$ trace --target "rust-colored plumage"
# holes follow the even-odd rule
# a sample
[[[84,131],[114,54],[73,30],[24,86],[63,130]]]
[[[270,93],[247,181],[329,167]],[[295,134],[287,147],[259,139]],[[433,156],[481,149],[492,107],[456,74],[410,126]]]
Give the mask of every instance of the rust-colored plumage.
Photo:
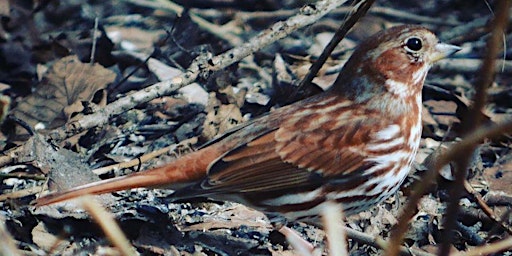
[[[458,47],[439,43],[434,34],[422,27],[406,25],[392,28],[379,33],[364,41],[353,54],[330,89],[325,92],[277,110],[242,125],[204,146],[200,149],[160,168],[77,187],[71,190],[52,194],[37,199],[36,205],[45,205],[88,194],[98,194],[138,187],[159,186],[167,184],[197,181],[196,184],[176,191],[174,195],[178,199],[202,196],[238,201],[266,212],[279,212],[291,219],[301,219],[317,215],[326,199],[340,202],[347,214],[364,210],[380,202],[395,192],[406,177],[417,151],[421,134],[421,91],[426,74],[434,62],[457,51]]]

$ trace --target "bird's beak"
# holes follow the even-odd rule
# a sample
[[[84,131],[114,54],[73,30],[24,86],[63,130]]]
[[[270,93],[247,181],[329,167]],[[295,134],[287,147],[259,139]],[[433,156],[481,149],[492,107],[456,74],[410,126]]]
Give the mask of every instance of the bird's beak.
[[[443,43],[439,43],[435,45],[435,50],[433,58],[432,57],[433,62],[435,62],[448,56],[449,56],[462,49],[462,48],[457,46]]]

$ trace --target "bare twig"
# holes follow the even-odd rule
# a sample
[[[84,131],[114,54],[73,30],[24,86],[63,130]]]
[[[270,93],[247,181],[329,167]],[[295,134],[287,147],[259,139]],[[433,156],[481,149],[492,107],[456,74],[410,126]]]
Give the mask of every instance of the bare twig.
[[[128,240],[120,228],[115,221],[112,215],[105,210],[100,204],[93,200],[91,196],[85,196],[81,198],[81,202],[84,208],[94,219],[100,226],[107,237],[112,243],[122,254],[127,256],[138,255],[135,249],[128,241]]]
[[[397,255],[399,251],[400,245],[404,235],[408,228],[409,221],[416,213],[416,206],[422,197],[430,188],[431,182],[436,179],[439,171],[442,167],[449,163],[454,159],[466,156],[469,148],[471,148],[480,143],[484,138],[492,138],[500,136],[503,134],[512,132],[512,121],[488,127],[481,127],[467,135],[463,140],[455,144],[451,147],[435,161],[433,166],[425,175],[425,176],[414,185],[414,190],[404,207],[402,208],[402,212],[398,218],[400,220],[392,230],[389,242],[389,246],[386,250],[385,255]]]
[[[491,20],[492,16],[486,16],[488,17],[483,17],[475,19],[469,22],[462,24],[451,29],[443,32],[438,35],[441,41],[452,43],[463,43],[464,41],[463,39],[480,37],[485,34],[489,32],[491,28],[488,24]],[[512,23],[512,17],[508,17],[508,21]]]
[[[332,52],[343,38],[345,37],[348,32],[361,17],[363,17],[375,1],[376,0],[364,0],[356,2],[355,6],[346,21],[342,23],[342,24],[336,32],[331,40],[318,58],[318,60],[311,66],[307,75],[301,82],[298,87],[297,92],[304,90],[306,86],[308,86],[321,68]],[[294,97],[290,97],[295,100]]]
[[[483,246],[474,248],[468,251],[455,253],[453,256],[472,256],[487,255],[491,255],[512,247],[512,237],[497,242],[484,245]]]
[[[96,51],[97,42],[99,34],[98,29],[99,18],[97,17],[95,18],[94,27],[92,40],[91,55],[90,60],[90,64],[94,64]]]
[[[431,184],[440,169],[454,159],[457,160],[458,169],[456,175],[456,182],[460,183],[459,187],[462,187],[462,182],[465,177],[465,168],[468,161],[468,152],[472,152],[477,144],[487,137],[493,137],[508,132],[512,129],[512,122],[508,122],[503,124],[487,128],[480,128],[468,134],[465,139],[455,145],[445,154],[441,155],[435,163],[433,168],[428,172],[422,181],[416,184],[415,191],[410,197],[399,218],[401,221],[396,225],[392,231],[390,239],[390,246],[386,251],[386,255],[397,255],[399,246],[407,229],[407,224],[414,214],[416,206],[422,196],[428,189],[427,184]],[[441,246],[439,255],[448,255],[450,248],[452,231],[454,228],[457,216],[458,204],[461,192],[454,188],[450,196],[453,201],[449,206],[447,211],[445,228],[447,232],[444,237],[444,242]],[[482,68],[487,71],[481,75],[485,76],[489,76],[489,78],[482,78],[482,87],[487,88],[491,81],[494,73],[494,55],[488,54],[489,65]],[[476,104],[474,109],[479,113],[473,116],[478,116],[485,100],[485,90],[480,89],[479,99],[476,99],[482,103]],[[508,19],[507,13],[509,8],[500,7],[502,13],[497,15],[500,19]],[[499,26],[497,22],[497,26],[501,32],[504,25]],[[492,47],[496,47],[496,43],[491,40],[490,44],[493,43]],[[477,123],[473,123],[469,127],[476,127]],[[502,4],[508,0],[499,2]]]
[[[301,12],[285,21],[278,22],[268,29],[262,32],[247,42],[240,46],[207,60],[203,57],[195,60],[185,73],[170,80],[158,83],[113,102],[93,114],[86,116],[82,119],[66,125],[52,131],[50,136],[57,141],[61,141],[73,135],[97,126],[107,124],[110,119],[140,104],[165,95],[170,95],[178,89],[195,81],[200,74],[207,74],[224,68],[246,57],[268,45],[276,41],[285,37],[294,31],[300,28],[308,25],[316,21],[346,1],[335,0],[324,0],[318,2],[314,5],[309,5],[301,10]]]
[[[495,73],[495,57],[500,50],[501,46],[502,35],[506,28],[509,18],[510,0],[502,0],[497,2],[497,12],[493,23],[493,27],[491,35],[487,43],[487,53],[482,65],[475,85],[476,91],[474,102],[463,124],[466,132],[472,131],[480,125],[482,117],[481,113],[487,101],[487,89],[492,84]],[[447,208],[444,220],[443,240],[439,249],[439,255],[444,256],[450,253],[459,210],[459,201],[462,196],[464,188],[464,184],[467,174],[467,168],[469,164],[469,159],[477,145],[473,145],[466,148],[457,158],[453,158],[456,163],[455,178],[454,184],[449,193],[450,201]]]
[[[376,248],[382,249],[386,249],[388,243],[382,239],[378,239],[369,235],[353,229],[345,227],[345,231],[348,237],[360,243],[369,245]],[[399,251],[401,255],[405,255],[426,256],[433,256],[433,254],[419,250],[411,248],[407,248],[403,246],[399,246]]]
[[[34,186],[36,187],[32,187],[25,189],[23,189],[11,192],[12,193],[4,193],[0,194],[0,202],[2,202],[8,200],[22,198],[27,196],[32,195],[39,193],[43,190],[43,187],[41,186]]]
[[[22,254],[18,251],[18,250],[15,244],[16,244],[13,238],[9,233],[5,225],[5,220],[1,215],[0,217],[0,255],[8,255],[17,256]]]
[[[343,212],[340,204],[333,202],[329,202],[322,211],[322,218],[328,240],[328,244],[329,252],[331,256],[342,256],[349,255],[347,249],[345,228],[344,230],[343,225]]]
[[[452,26],[458,25],[461,23],[442,19],[420,15],[387,7],[376,6],[368,10],[370,14],[385,16],[390,17],[395,19],[399,19],[408,22],[412,22],[426,24],[451,25]],[[277,10],[275,11],[268,11],[246,12],[236,12],[235,18],[244,21],[249,21],[255,19],[284,18],[288,17],[292,15],[297,11],[293,10]],[[347,14],[352,12],[352,8],[348,7],[341,7],[332,12],[333,15],[340,15]],[[210,16],[207,10],[192,9],[191,12],[199,14],[203,16]]]
[[[451,29],[440,33],[439,35],[439,39],[444,42],[447,42],[454,43],[454,41],[461,37],[474,32],[477,29],[485,27],[485,26],[489,21],[490,17],[483,17],[473,20],[473,21],[462,24]],[[487,29],[484,30],[487,31]]]
[[[480,122],[481,115],[478,115],[486,103],[487,99],[486,90],[490,87],[493,81],[496,70],[495,61],[495,56],[497,56],[500,51],[502,44],[503,34],[506,30],[509,17],[510,1],[503,0],[498,2],[496,17],[493,22],[493,29],[490,37],[487,43],[487,52],[480,69],[478,79],[475,83],[476,93],[473,106],[472,107],[473,111],[470,115],[466,125],[474,129]]]
[[[471,194],[475,199],[477,203],[484,213],[492,220],[497,224],[499,225],[510,234],[512,235],[512,227],[503,221],[500,217],[496,215],[494,211],[489,207],[480,194],[475,191],[469,182],[465,181],[464,186],[467,192]]]
[[[289,244],[294,248],[294,252],[298,255],[305,256],[313,256],[313,252],[315,251],[315,248],[309,243],[300,236],[297,232],[286,226],[284,226],[279,229],[279,232],[283,234],[286,238]]]

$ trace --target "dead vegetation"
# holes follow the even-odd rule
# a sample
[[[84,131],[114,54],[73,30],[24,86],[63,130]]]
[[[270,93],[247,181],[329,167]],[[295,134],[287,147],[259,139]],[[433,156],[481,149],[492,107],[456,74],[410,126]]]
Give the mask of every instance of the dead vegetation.
[[[270,225],[263,214],[234,203],[224,202],[188,202],[180,204],[166,204],[165,197],[170,191],[140,189],[97,197],[108,210],[106,214],[88,199],[58,207],[33,208],[28,203],[48,188],[60,189],[161,165],[191,150],[228,129],[274,108],[325,89],[360,40],[384,28],[403,23],[421,24],[435,31],[443,41],[462,46],[463,50],[451,59],[445,60],[430,72],[424,89],[423,138],[416,166],[400,193],[380,206],[347,219],[348,252],[352,255],[396,254],[397,250],[414,255],[472,253],[510,255],[512,189],[512,160],[510,152],[512,61],[509,1],[428,1],[420,5],[402,1],[376,1],[366,15],[356,23],[346,38],[335,48],[310,85],[296,89],[332,36],[353,9],[354,3],[338,1],[292,1],[188,1],[136,0],[102,2],[60,1],[0,1],[0,106],[3,120],[1,138],[0,233],[0,255],[110,255],[138,253],[144,255],[294,255],[292,248]],[[324,231],[301,222],[291,226],[317,247],[319,254],[328,254]],[[120,231],[111,226],[117,222]]]

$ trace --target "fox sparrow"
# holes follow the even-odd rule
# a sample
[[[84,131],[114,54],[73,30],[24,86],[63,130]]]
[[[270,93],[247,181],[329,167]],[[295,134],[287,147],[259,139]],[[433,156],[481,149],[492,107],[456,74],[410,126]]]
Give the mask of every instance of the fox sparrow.
[[[197,197],[208,197],[239,202],[268,213],[282,213],[287,219],[296,220],[317,216],[326,200],[340,202],[347,215],[364,210],[384,200],[397,190],[407,175],[417,152],[421,135],[421,91],[427,73],[434,62],[459,50],[457,46],[440,43],[433,33],[421,26],[403,25],[380,32],[362,42],[345,65],[333,85],[325,92],[276,110],[239,126],[195,151],[159,168],[81,186],[67,191],[54,193],[37,199],[36,205],[45,205],[88,194],[98,194],[140,187],[153,187],[195,181],[193,185],[177,190],[174,195],[178,199]]]

